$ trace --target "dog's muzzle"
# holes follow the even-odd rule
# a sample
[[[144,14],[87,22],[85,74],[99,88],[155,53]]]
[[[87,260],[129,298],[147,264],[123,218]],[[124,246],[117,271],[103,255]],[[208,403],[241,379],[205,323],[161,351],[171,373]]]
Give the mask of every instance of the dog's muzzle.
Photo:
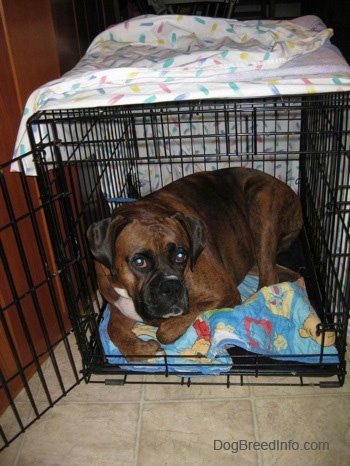
[[[174,275],[161,275],[155,277],[148,283],[143,292],[143,306],[142,313],[147,319],[162,318],[166,319],[167,318],[177,316],[188,313],[188,297],[186,287],[183,279]]]

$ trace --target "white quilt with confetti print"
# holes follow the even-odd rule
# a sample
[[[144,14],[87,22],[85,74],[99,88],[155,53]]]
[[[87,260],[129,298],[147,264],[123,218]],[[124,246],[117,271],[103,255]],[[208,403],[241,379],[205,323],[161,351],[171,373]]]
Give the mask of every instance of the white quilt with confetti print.
[[[148,15],[129,20],[112,27],[98,35],[91,44],[85,55],[73,69],[58,79],[42,86],[33,92],[26,105],[19,130],[14,156],[23,154],[31,150],[26,131],[26,120],[38,110],[77,108],[120,105],[209,98],[245,98],[342,91],[350,91],[350,68],[336,47],[331,44],[332,30],[327,28],[320,19],[314,16],[302,17],[292,21],[270,20],[242,21],[228,19],[175,15],[158,16]],[[29,156],[25,168],[27,174],[35,174],[34,166]]]

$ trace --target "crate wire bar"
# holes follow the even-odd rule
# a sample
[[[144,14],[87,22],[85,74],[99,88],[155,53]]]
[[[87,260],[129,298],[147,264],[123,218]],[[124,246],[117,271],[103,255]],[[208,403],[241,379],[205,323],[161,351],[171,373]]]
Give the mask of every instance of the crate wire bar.
[[[83,378],[86,382],[113,385],[141,383],[192,385],[200,384],[237,385],[317,385],[321,387],[343,386],[346,370],[345,352],[350,304],[349,266],[350,246],[350,181],[349,168],[350,130],[350,97],[348,93],[334,93],[246,100],[188,101],[143,105],[45,111],[37,113],[27,123],[37,177],[27,177],[20,173],[10,173],[10,162],[2,166],[0,174],[2,200],[1,223],[1,275],[10,291],[8,301],[1,304],[0,323],[16,369],[11,373],[1,375],[1,389],[10,404],[1,419],[2,449]],[[201,376],[180,357],[174,374],[166,356],[154,366],[158,372],[151,373],[131,368],[128,363],[112,364],[105,352],[98,332],[106,306],[98,291],[93,262],[84,234],[90,224],[110,215],[115,207],[143,196],[178,178],[194,172],[238,166],[250,167],[265,171],[285,181],[300,195],[304,213],[305,227],[295,250],[281,260],[301,273],[305,279],[310,299],[322,322],[321,331],[335,331],[339,362],[330,364],[324,357],[321,345],[317,363],[277,360],[231,348],[232,367],[214,377]],[[26,358],[18,354],[12,331],[8,324],[10,314],[18,319],[29,350]],[[27,211],[16,212],[15,196],[11,191],[11,177],[19,177],[26,203]],[[22,288],[12,280],[13,259],[22,265],[25,280]],[[38,406],[31,386],[37,376],[46,402]],[[6,417],[17,418],[18,431],[6,432]],[[15,398],[11,383],[20,378],[25,391]],[[26,245],[26,228],[33,229],[37,244]],[[14,242],[13,257],[9,258],[3,245],[6,240]],[[45,377],[49,370],[56,374],[57,384],[51,387]],[[21,412],[23,397],[31,408],[29,419]],[[32,250],[39,259],[33,274]],[[40,334],[40,344],[34,343],[34,335]],[[21,164],[25,154],[16,161]],[[75,340],[79,350],[75,351]]]

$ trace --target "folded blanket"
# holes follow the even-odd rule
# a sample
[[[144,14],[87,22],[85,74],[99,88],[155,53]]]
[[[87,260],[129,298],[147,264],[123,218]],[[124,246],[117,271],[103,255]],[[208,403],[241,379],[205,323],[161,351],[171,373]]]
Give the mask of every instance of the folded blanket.
[[[18,132],[14,158],[27,153],[31,148],[26,126],[28,118],[38,111],[53,109],[65,109],[136,104],[189,100],[243,98],[346,91],[350,89],[350,67],[339,51],[329,40],[333,33],[317,17],[311,16],[298,18],[292,21],[278,20],[263,20],[241,21],[230,19],[175,15],[151,15],[131,19],[104,31],[95,38],[85,54],[74,68],[58,79],[45,84],[31,93],[25,107]],[[26,174],[35,176],[36,172],[32,157],[28,156],[24,161],[24,169]],[[21,170],[15,162],[12,170]],[[47,134],[47,142],[51,141],[51,135]]]
[[[147,361],[139,363],[127,363],[125,358],[109,338],[107,328],[110,316],[110,310],[108,306],[104,313],[104,317],[99,329],[101,340],[107,360],[111,364],[115,364],[130,371],[138,371],[154,373],[167,371],[175,373],[177,372],[184,373],[189,372],[207,375],[211,374],[216,375],[222,372],[226,372],[232,367],[232,360],[225,348],[211,347],[209,331],[209,327],[198,318],[182,337],[177,340],[174,344],[168,345],[162,345],[165,352],[165,356],[150,358]],[[157,328],[139,322],[135,324],[133,331],[137,336],[145,341],[152,339],[156,340],[156,334]]]
[[[108,306],[105,311],[103,320],[100,325],[100,337],[109,363],[120,365],[131,371],[164,372],[166,359],[168,372],[188,372],[202,374],[216,374],[229,371],[233,362],[227,350],[230,346],[237,346],[253,353],[277,359],[307,363],[320,363],[322,354],[322,363],[338,363],[339,359],[334,344],[334,331],[318,335],[317,327],[321,322],[311,305],[307,295],[304,281],[301,277],[297,282],[285,282],[263,288],[257,292],[257,277],[247,276],[239,288],[244,303],[231,309],[222,309],[203,312],[183,336],[172,345],[162,345],[166,356],[153,358],[141,363],[128,363],[109,338],[107,330],[110,313]],[[139,322],[132,329],[138,337],[145,340],[156,339],[156,328]]]
[[[224,68],[239,70],[266,69],[276,69],[297,56],[317,50],[333,35],[333,31],[325,27],[318,30],[310,29],[295,22],[263,20],[244,21],[194,16],[165,15],[134,18],[100,33],[91,44],[80,66],[90,72],[92,66],[96,72],[96,63],[90,58],[99,58],[101,46],[108,49],[111,53],[104,59],[103,68],[114,68],[116,63],[122,74],[124,68],[134,67],[136,71],[148,68],[184,74],[195,70],[204,73],[211,69],[217,72]]]

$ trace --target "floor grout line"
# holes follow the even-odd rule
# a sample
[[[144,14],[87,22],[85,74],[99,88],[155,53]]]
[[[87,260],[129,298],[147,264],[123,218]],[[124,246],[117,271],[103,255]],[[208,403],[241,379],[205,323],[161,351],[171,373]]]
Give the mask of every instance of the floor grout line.
[[[21,456],[21,455],[23,448],[24,441],[26,434],[26,432],[24,432],[21,437],[20,442],[20,444],[15,458],[13,464],[13,466],[17,466],[19,463]]]
[[[251,406],[253,423],[253,427],[254,431],[255,441],[260,442],[260,436],[258,424],[258,415],[257,415],[255,402],[256,398],[253,392],[253,387],[249,387],[251,388]],[[261,451],[260,448],[257,452],[258,461],[258,465],[256,466],[263,466],[263,460]]]
[[[142,424],[142,419],[144,403],[144,397],[146,386],[147,385],[143,384],[141,390],[141,394],[139,402],[139,411],[138,418],[136,435],[136,439],[134,447],[134,466],[138,466],[140,441]]]

